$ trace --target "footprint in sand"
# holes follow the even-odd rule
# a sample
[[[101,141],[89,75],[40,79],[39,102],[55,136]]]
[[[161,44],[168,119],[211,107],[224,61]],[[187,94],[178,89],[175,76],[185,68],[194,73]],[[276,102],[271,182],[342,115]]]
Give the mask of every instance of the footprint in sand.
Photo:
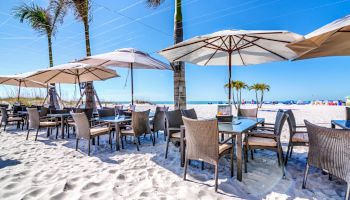
[[[126,179],[125,175],[121,174],[120,173],[117,177],[118,180],[125,180]]]
[[[17,183],[11,183],[7,185],[4,187],[4,189],[9,190],[13,189],[14,188],[19,184]]]
[[[84,191],[96,188],[102,185],[100,184],[102,183],[89,182],[91,183],[87,183],[82,189]]]

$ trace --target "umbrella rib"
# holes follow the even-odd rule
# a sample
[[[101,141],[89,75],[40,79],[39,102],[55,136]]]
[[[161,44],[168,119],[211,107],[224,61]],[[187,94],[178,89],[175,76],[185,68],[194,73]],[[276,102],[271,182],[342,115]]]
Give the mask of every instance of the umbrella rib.
[[[282,40],[273,39],[261,37],[249,35],[245,35],[248,37],[250,37],[258,39],[272,41],[284,43],[292,43],[290,41],[286,41]]]
[[[255,42],[251,42],[252,44],[260,48],[273,54],[285,60],[289,60],[288,59],[281,55],[277,53],[266,48],[261,46],[261,45],[256,44]],[[248,40],[244,39],[243,38],[244,41],[249,42]]]
[[[228,49],[230,48],[225,44],[227,43],[225,43],[228,37],[227,36],[225,40],[224,41],[222,37],[220,37],[220,38],[225,46],[227,50]],[[221,44],[221,46],[222,46],[222,45]]]
[[[88,69],[85,69],[95,76],[100,80],[104,80],[98,76],[92,71]]]
[[[53,76],[49,78],[49,79],[44,82],[45,83],[47,83],[51,80],[57,76],[61,73],[61,70],[59,70],[59,72]]]
[[[179,48],[187,46],[198,43],[203,42],[207,40],[213,39],[218,37],[220,36],[216,36],[216,37],[209,38],[205,38],[205,39],[189,43],[181,45],[179,45],[167,48],[160,51],[161,52],[163,52],[171,50],[178,48]]]
[[[212,45],[213,47],[212,48],[220,49],[221,50],[225,52],[229,51],[220,47],[222,46],[218,46],[211,43],[205,42],[203,42],[208,44],[206,45]],[[204,46],[207,47],[209,46]],[[213,42],[215,42],[214,40]],[[217,41],[217,40],[216,39],[216,41]]]
[[[174,59],[173,60],[173,61],[177,61],[177,60],[182,58],[188,55],[193,53],[193,52],[197,51],[202,48],[205,47],[207,47],[208,44],[206,42],[206,44],[195,49],[189,52],[178,57]],[[211,42],[215,42],[221,38],[218,38],[213,41]]]
[[[26,81],[21,80],[21,81],[24,85],[24,87],[27,87]]]
[[[204,65],[205,66],[208,64],[211,59],[212,59],[219,49],[216,49],[215,51],[206,62]],[[224,40],[223,41],[222,37],[220,37],[223,43],[222,43],[220,47],[221,47],[224,43],[226,47],[227,47],[225,43],[225,41],[226,41],[228,37]]]
[[[241,46],[236,48],[237,49],[233,49],[233,51],[235,51],[239,49],[239,50],[247,48],[253,46],[254,45],[252,45],[251,44],[256,41],[260,39],[254,39],[253,41],[249,41],[249,42]],[[243,39],[242,38],[244,38],[244,36],[241,38],[240,39],[239,42]],[[252,46],[248,46],[249,45],[251,45]],[[239,38],[238,36],[235,37],[238,37]]]
[[[114,73],[111,72],[104,69],[104,68],[98,68],[98,70],[105,72],[106,73],[114,75]],[[97,69],[96,70],[97,70]]]
[[[239,48],[237,48],[237,44],[234,39],[232,39],[234,43],[235,47],[233,48],[237,49],[237,51],[239,55],[243,65],[245,65],[245,63],[240,52]],[[242,41],[244,39],[244,35],[241,39]]]
[[[1,82],[0,83],[1,84],[3,84],[8,81],[12,79],[13,78],[9,78]],[[15,79],[14,78],[14,80],[15,80]]]

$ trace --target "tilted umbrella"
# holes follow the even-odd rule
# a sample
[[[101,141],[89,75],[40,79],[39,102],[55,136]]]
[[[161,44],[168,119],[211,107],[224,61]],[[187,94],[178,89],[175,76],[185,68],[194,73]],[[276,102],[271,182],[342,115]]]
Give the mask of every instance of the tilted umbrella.
[[[82,63],[101,66],[111,66],[125,68],[129,68],[131,71],[131,85],[132,101],[132,105],[134,102],[134,98],[133,75],[133,69],[148,69],[169,70],[173,70],[169,65],[150,56],[149,54],[139,50],[131,48],[124,48],[122,49],[116,50],[112,52],[105,53],[87,57],[76,62]]]
[[[110,78],[119,77],[119,76],[115,70],[109,69],[103,67],[97,66],[92,66],[87,64],[81,63],[68,63],[40,70],[39,70],[26,78],[26,79],[31,80],[38,81],[44,83],[62,83],[75,84],[79,84],[83,82],[96,81],[110,79]],[[85,93],[85,90],[78,102],[79,103]],[[95,91],[94,92],[96,95]]]
[[[22,73],[24,74],[10,75],[0,75],[0,84],[7,85],[18,86],[18,95],[17,99],[18,101],[20,97],[21,87],[32,88],[47,88],[48,86],[48,85],[35,81],[30,80],[26,80],[27,77],[33,74],[31,73]]]
[[[334,21],[306,35],[304,39],[299,40],[293,43],[286,45],[298,54],[298,56],[295,60],[307,59],[310,58],[330,56],[346,56],[350,55],[350,14],[340,19]]]
[[[192,38],[160,51],[159,54],[167,58],[170,62],[183,61],[203,66],[220,65],[227,65],[229,68],[229,102],[231,105],[231,69],[232,65],[242,66],[259,64],[276,61],[288,60],[295,57],[297,55],[284,45],[291,43],[303,36],[291,32],[279,30],[268,31],[258,30],[224,30],[210,34]]]

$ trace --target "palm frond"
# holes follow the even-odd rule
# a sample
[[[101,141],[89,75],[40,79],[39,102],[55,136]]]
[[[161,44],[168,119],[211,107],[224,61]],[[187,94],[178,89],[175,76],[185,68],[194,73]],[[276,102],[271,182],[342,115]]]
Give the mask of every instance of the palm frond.
[[[57,23],[62,24],[63,22],[63,20],[67,12],[67,7],[65,3],[65,0],[50,0],[50,4],[49,8],[51,13],[53,14],[52,21],[53,31],[53,35],[56,31],[57,25]]]
[[[86,23],[90,22],[92,19],[92,14],[91,10],[92,8],[90,0],[64,0],[66,5],[67,6],[74,10],[74,14],[76,18],[77,19]]]
[[[165,0],[146,0],[146,4],[151,8],[156,8],[160,6],[164,1]]]

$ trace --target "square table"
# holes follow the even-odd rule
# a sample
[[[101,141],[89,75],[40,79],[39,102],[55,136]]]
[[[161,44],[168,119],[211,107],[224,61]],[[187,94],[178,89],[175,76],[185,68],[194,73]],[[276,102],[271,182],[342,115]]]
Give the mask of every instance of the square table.
[[[59,113],[55,114],[47,114],[48,117],[57,118],[61,119],[60,120],[61,126],[61,138],[64,139],[64,119],[65,119],[71,116],[71,114],[69,113]]]
[[[256,118],[238,117],[234,117],[232,121],[233,122],[219,122],[218,125],[219,133],[228,134],[226,135],[231,135],[231,137],[236,137],[236,148],[237,170],[237,180],[242,181],[242,163],[243,159],[242,146],[243,141],[242,140],[242,134],[243,134],[255,127],[259,124],[263,124],[264,122],[264,118]],[[181,128],[181,163],[182,167],[185,159],[185,152],[184,154],[185,149],[183,140],[185,133],[185,128],[183,125]],[[234,148],[234,144],[232,144],[233,149]]]
[[[332,120],[331,123],[332,128],[335,128],[337,126],[341,127],[343,129],[350,129],[350,120]]]

